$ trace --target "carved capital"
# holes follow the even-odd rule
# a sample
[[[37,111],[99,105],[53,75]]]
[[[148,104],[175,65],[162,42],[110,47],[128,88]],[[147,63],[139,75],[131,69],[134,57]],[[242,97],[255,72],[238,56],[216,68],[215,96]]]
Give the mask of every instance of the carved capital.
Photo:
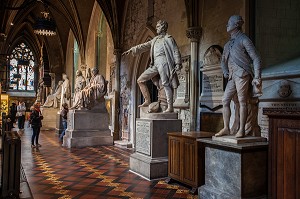
[[[199,42],[201,38],[202,34],[202,30],[201,27],[189,27],[187,31],[186,32],[187,37],[193,42]]]

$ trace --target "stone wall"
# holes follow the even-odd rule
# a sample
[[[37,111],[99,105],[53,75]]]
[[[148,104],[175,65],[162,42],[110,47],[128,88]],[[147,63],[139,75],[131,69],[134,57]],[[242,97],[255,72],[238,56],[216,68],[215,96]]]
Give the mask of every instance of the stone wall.
[[[230,36],[226,31],[226,27],[228,20],[231,15],[241,15],[245,20],[245,0],[229,0],[225,1],[221,0],[205,0],[203,8],[202,26],[203,32],[202,38],[200,44],[200,53],[199,51],[200,60],[203,61],[203,57],[206,50],[212,45],[219,45],[223,47],[225,43],[229,40]]]
[[[277,0],[260,0],[256,2],[256,24],[255,35],[256,45],[262,57],[263,63],[263,67],[267,67],[271,65],[277,64],[296,57],[300,55],[300,1],[298,0],[281,1]]]

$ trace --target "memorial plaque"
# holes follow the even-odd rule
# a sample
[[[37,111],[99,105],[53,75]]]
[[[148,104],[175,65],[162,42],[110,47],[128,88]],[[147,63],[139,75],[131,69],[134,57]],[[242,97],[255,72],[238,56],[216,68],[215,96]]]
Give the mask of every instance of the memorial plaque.
[[[178,86],[177,91],[177,99],[185,99],[186,89],[186,80],[187,82],[185,75],[181,73],[178,76],[180,85]]]
[[[188,107],[189,99],[189,80],[190,60],[190,56],[186,56],[182,58],[182,67],[180,71],[177,71],[178,78],[179,82],[179,85],[177,89],[176,90],[176,96],[174,104],[174,107]]]
[[[136,122],[136,151],[150,156],[151,154],[151,122],[148,121],[138,120]]]
[[[208,94],[212,95],[224,92],[223,91],[223,74],[221,73],[217,74],[213,73],[208,73],[204,75],[203,76],[203,84],[202,90],[203,88],[203,94],[210,93]]]

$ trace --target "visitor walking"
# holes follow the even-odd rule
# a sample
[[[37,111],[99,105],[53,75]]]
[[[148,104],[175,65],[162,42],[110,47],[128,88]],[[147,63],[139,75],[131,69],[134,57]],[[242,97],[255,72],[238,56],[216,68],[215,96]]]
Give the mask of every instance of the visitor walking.
[[[63,141],[63,137],[65,134],[65,132],[67,128],[67,120],[68,110],[69,112],[68,108],[68,104],[67,103],[63,103],[62,106],[63,109],[61,110],[60,114],[62,118],[62,122],[63,130],[60,136],[60,140],[61,142]]]
[[[18,106],[17,107],[18,124],[19,131],[20,130],[24,130],[25,117],[25,113],[26,109],[25,102],[22,102],[20,101]]]
[[[10,107],[10,112],[9,113],[12,125],[12,129],[13,128],[15,128],[13,125],[14,124],[16,120],[15,121],[16,117],[17,109],[16,103],[13,102],[11,106]]]
[[[32,111],[30,115],[30,122],[33,132],[31,142],[31,147],[33,148],[37,147],[41,147],[41,145],[39,143],[39,139],[40,129],[42,125],[42,121],[43,117],[41,113],[39,103],[35,103],[33,107],[32,106]],[[34,143],[35,140],[35,145]]]

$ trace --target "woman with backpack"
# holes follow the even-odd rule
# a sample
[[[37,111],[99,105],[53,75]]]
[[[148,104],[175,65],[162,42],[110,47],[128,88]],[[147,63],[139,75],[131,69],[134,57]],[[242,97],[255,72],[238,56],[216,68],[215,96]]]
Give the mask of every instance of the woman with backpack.
[[[43,117],[41,113],[39,103],[35,103],[33,106],[32,113],[31,111],[30,117],[30,121],[29,121],[31,125],[33,132],[31,142],[31,147],[33,148],[37,147],[41,147],[41,146],[38,141],[39,139],[40,129],[42,125],[42,121]],[[35,145],[34,143],[35,140]]]
[[[63,141],[63,137],[65,134],[65,132],[67,128],[67,120],[68,110],[69,112],[68,108],[68,104],[67,103],[63,103],[62,106],[63,109],[61,110],[60,114],[62,118],[63,131],[62,132],[60,136],[60,140],[61,142]]]

